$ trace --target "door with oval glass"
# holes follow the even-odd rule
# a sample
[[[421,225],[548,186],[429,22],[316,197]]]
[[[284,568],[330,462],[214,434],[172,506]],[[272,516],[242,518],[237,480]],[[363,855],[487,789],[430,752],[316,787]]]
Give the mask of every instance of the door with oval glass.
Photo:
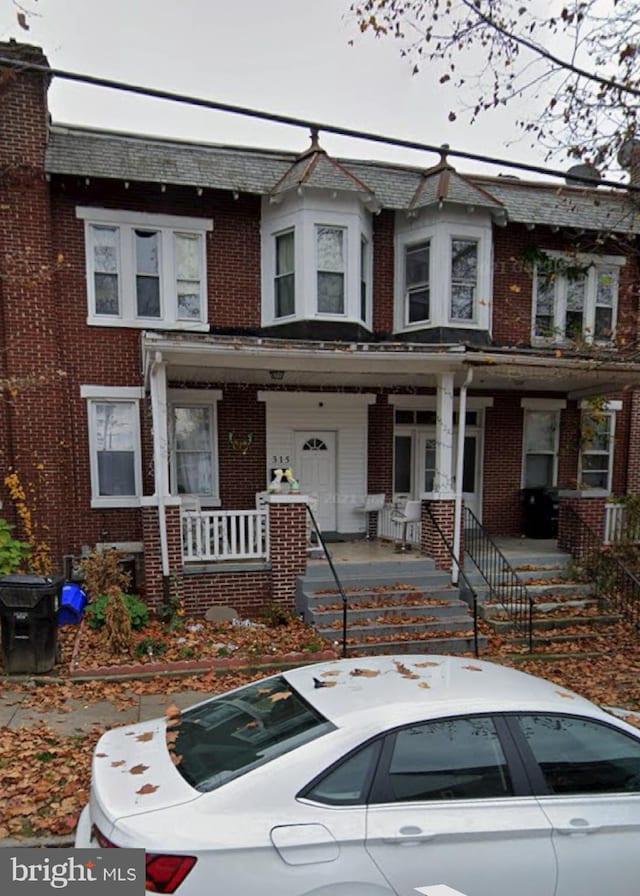
[[[336,498],[336,433],[332,431],[300,431],[295,433],[295,466],[294,471],[303,493],[317,496],[318,501],[315,516],[321,531],[337,531]]]

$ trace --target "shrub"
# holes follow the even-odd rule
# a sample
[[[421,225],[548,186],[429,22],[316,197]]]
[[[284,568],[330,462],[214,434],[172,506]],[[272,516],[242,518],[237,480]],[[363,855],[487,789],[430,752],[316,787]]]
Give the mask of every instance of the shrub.
[[[109,548],[103,551],[94,550],[87,557],[83,558],[80,564],[83,578],[83,588],[92,600],[96,600],[101,596],[107,594],[110,588],[115,587],[122,591],[126,591],[130,584],[131,577],[119,565],[123,555],[116,548]]]
[[[14,538],[11,534],[13,527],[4,519],[0,519],[0,574],[4,575],[14,573],[20,569],[24,562],[30,556],[31,550],[31,546],[29,543],[20,541]]]
[[[296,616],[295,612],[287,606],[276,602],[272,602],[263,608],[262,614],[265,624],[271,627],[286,626],[290,624],[295,620]]]
[[[132,625],[130,615],[121,590],[113,585],[108,591],[106,597],[104,630],[107,647],[114,654],[125,652],[129,653],[131,649]]]
[[[146,656],[159,655],[165,652],[167,648],[167,646],[161,638],[152,636],[144,636],[136,645],[134,652],[137,657],[142,657]]]
[[[149,613],[148,607],[144,602],[134,595],[128,594],[122,594],[122,598],[129,615],[132,629],[137,630],[141,629],[148,621]],[[108,594],[104,593],[88,605],[85,616],[89,625],[94,629],[98,629],[104,626],[106,621],[106,609],[108,601]]]

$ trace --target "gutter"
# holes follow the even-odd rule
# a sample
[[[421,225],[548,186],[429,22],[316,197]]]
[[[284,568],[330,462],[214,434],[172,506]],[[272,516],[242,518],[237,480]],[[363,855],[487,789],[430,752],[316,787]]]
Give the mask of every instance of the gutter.
[[[161,352],[156,352],[150,367],[150,372],[149,376],[153,426],[154,483],[158,509],[158,519],[161,554],[161,563],[163,579],[167,581],[170,573],[169,564],[168,541],[166,529],[166,508],[165,504],[166,494],[165,482],[166,476],[166,452],[163,448],[163,438],[166,447],[166,365]],[[165,396],[164,407],[161,396]]]

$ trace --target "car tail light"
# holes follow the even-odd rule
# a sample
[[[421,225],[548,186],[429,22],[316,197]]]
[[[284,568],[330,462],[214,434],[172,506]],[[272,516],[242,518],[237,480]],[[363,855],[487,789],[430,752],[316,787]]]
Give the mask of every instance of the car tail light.
[[[99,829],[96,825],[93,825],[93,834],[100,847],[105,848],[118,848],[117,844],[114,843],[107,838]]]
[[[147,853],[146,858],[146,891],[170,894],[175,892],[197,861],[195,856]]]

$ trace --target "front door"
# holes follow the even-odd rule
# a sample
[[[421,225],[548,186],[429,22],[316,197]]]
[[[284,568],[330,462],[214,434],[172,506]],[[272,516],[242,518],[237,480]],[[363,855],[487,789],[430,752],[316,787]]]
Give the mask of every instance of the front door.
[[[304,431],[295,433],[295,451],[296,463],[294,471],[303,493],[317,497],[317,504],[314,514],[321,531],[337,531],[336,500],[336,433],[331,431]]]

